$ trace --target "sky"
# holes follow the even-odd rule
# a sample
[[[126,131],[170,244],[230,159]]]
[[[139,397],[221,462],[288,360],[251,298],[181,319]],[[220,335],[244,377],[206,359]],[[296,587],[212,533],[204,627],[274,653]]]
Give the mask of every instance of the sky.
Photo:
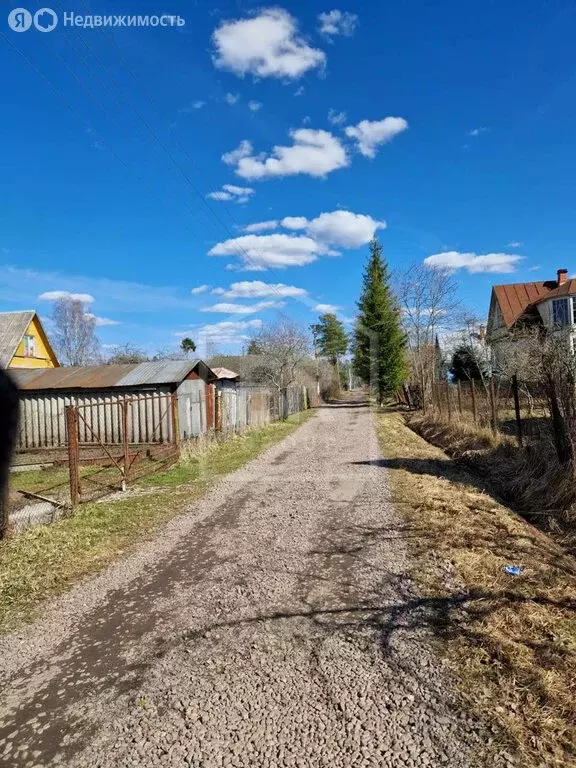
[[[280,310],[308,326],[323,312],[333,310],[348,324],[353,319],[370,238],[376,233],[393,272],[424,261],[452,270],[462,301],[477,315],[487,315],[491,284],[553,279],[559,267],[575,272],[576,113],[574,48],[576,8],[570,0],[466,0],[329,3],[318,0],[270,5],[250,1],[58,0],[49,5],[59,19],[53,31],[13,31],[5,17],[21,3],[7,2],[0,25],[0,137],[2,145],[0,184],[0,310],[36,309],[49,322],[53,299],[66,294],[82,296],[105,350],[129,342],[150,352],[176,347],[183,335],[194,338],[202,350],[236,351]],[[84,28],[63,24],[63,13],[85,16],[175,15],[185,20],[182,26]],[[32,14],[45,5],[26,0]]]

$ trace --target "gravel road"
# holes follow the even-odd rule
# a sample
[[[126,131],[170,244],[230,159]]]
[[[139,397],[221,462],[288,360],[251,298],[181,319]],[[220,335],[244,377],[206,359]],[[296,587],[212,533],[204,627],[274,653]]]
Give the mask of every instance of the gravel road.
[[[493,734],[459,707],[446,673],[427,645],[433,622],[429,601],[419,599],[407,576],[406,532],[390,504],[373,422],[367,407],[358,399],[323,408],[295,433],[239,471],[222,479],[196,507],[172,522],[155,539],[50,604],[43,617],[33,625],[0,641],[0,764],[7,766],[206,766],[451,766],[513,765],[507,757],[484,757]]]

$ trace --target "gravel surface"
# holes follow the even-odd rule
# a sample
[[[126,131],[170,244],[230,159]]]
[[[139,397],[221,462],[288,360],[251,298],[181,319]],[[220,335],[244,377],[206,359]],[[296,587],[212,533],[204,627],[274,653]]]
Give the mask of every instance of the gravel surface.
[[[42,620],[0,641],[0,764],[8,766],[70,765],[79,767],[143,766],[457,766],[514,765],[506,754],[484,755],[494,735],[457,705],[445,670],[429,649],[428,638],[447,608],[419,598],[406,575],[405,531],[390,504],[371,414],[358,399],[321,409],[313,419],[243,469],[224,478],[194,508],[168,525],[159,537],[49,605]]]

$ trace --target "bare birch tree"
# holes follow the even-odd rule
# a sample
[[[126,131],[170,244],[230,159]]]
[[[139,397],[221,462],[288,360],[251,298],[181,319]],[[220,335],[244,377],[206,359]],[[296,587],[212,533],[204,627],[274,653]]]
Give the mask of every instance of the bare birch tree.
[[[298,371],[308,356],[310,347],[308,335],[300,325],[284,314],[279,314],[276,320],[264,326],[257,339],[258,346],[260,351],[261,367],[259,373],[262,379],[277,389],[278,393],[284,398],[288,387],[296,381]]]
[[[55,327],[52,337],[60,360],[64,365],[77,366],[96,364],[101,361],[100,344],[95,332],[96,321],[93,315],[87,312],[83,302],[69,297],[64,297],[57,300],[53,306],[52,318]]]
[[[424,264],[416,264],[396,276],[398,300],[402,311],[402,323],[407,335],[410,362],[414,379],[426,401],[430,399],[432,387],[436,378],[438,358],[436,342],[439,334],[444,333],[455,327],[460,304],[457,295],[457,284],[449,272],[436,267],[430,267]]]

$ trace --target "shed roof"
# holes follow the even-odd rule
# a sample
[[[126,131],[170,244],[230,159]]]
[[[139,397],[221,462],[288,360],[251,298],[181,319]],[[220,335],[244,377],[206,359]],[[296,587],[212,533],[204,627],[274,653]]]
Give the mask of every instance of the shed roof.
[[[224,379],[238,379],[241,375],[224,367],[216,367],[212,369],[212,370],[215,375],[219,380]]]
[[[180,384],[196,367],[201,375],[209,380],[215,380],[214,372],[202,361],[197,359],[185,361],[172,361],[168,360],[139,363],[76,367],[65,367],[54,369],[12,369],[10,372],[18,387],[23,390],[84,389],[99,389],[125,387],[134,387],[159,384]]]
[[[36,314],[34,310],[25,310],[27,311],[9,312],[4,312],[0,313],[0,367],[7,368],[11,361],[30,323]]]

